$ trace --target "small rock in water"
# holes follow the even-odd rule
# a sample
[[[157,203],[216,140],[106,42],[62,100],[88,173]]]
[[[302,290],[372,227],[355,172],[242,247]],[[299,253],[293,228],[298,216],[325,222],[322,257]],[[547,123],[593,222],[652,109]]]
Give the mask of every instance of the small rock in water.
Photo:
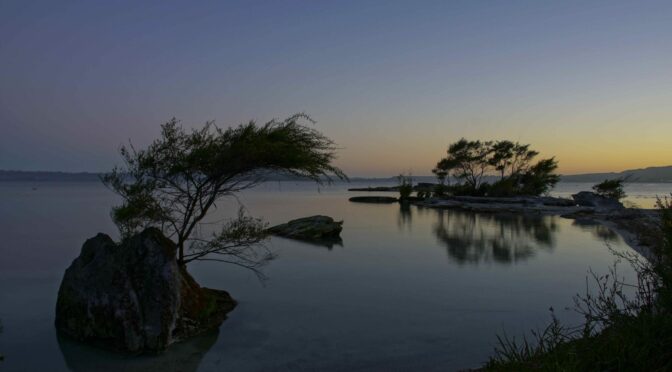
[[[288,238],[312,241],[318,241],[328,239],[335,239],[339,238],[342,227],[343,221],[334,221],[332,217],[317,215],[313,216],[292,220],[287,223],[274,226],[266,230],[268,233]]]

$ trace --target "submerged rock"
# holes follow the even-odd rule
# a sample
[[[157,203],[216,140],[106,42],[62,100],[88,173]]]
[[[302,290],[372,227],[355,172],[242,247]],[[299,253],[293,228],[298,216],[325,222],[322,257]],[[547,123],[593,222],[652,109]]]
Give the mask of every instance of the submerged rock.
[[[605,197],[597,194],[593,192],[585,191],[580,192],[572,195],[572,197],[578,206],[593,207],[600,211],[604,211],[621,210],[625,208],[622,203],[615,199]]]
[[[311,241],[318,241],[340,239],[340,233],[342,230],[343,221],[334,221],[332,217],[317,215],[313,216],[292,220],[287,223],[274,226],[266,230],[268,233],[288,238]]]
[[[355,196],[357,197],[353,197],[349,198],[349,201],[353,202],[370,203],[394,203],[398,202],[398,199],[394,197],[382,196]]]
[[[236,304],[227,292],[203,288],[176,262],[176,246],[157,229],[149,228],[118,245],[106,234],[99,234],[85,242],[79,255],[65,272],[58,294],[55,323],[58,331],[75,339],[117,350],[136,353],[164,351],[170,344],[185,338],[219,326]]]

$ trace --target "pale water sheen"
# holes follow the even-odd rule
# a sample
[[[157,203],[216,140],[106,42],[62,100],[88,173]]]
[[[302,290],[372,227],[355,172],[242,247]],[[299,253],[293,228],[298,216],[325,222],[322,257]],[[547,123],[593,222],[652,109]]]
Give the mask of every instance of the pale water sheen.
[[[129,357],[101,351],[58,337],[53,326],[56,295],[64,270],[77,255],[84,240],[100,231],[116,235],[108,210],[118,199],[100,184],[44,183],[40,184],[0,183],[0,314],[5,330],[0,335],[0,351],[6,358],[0,370],[144,371],[387,370],[451,370],[479,366],[491,355],[498,334],[518,335],[547,323],[551,306],[560,318],[571,323],[581,319],[565,307],[572,306],[572,296],[585,290],[587,269],[605,273],[614,260],[606,243],[618,250],[628,249],[618,236],[600,226],[584,225],[557,217],[530,218],[473,214],[410,207],[349,203],[348,197],[362,193],[348,193],[343,184],[321,189],[306,183],[269,183],[239,198],[251,215],[263,217],[271,224],[320,213],[344,220],[343,246],[319,246],[278,238],[271,239],[269,245],[279,256],[264,270],[269,279],[263,286],[252,273],[226,264],[207,262],[189,265],[192,273],[202,285],[228,290],[240,303],[219,330],[174,346],[161,356]],[[232,215],[238,209],[238,201],[222,202],[212,221]],[[621,274],[630,278],[633,272],[621,265]]]

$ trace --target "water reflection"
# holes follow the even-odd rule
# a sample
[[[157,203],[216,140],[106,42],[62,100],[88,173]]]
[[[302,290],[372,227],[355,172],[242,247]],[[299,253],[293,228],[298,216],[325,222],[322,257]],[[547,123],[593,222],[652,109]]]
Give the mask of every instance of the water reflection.
[[[343,241],[341,237],[329,237],[331,238],[326,238],[315,240],[296,240],[305,244],[314,246],[319,247],[327,248],[328,250],[332,250],[334,246],[343,247]]]
[[[170,346],[167,352],[159,355],[151,355],[135,356],[115,353],[95,348],[57,334],[58,344],[68,368],[72,371],[128,371],[132,372],[151,371],[183,371],[188,372],[197,370],[204,356],[216,342],[219,334],[219,329],[215,329],[185,341]]]
[[[397,218],[397,225],[401,231],[402,227],[407,227],[410,231],[412,224],[412,215],[411,204],[406,202],[399,203],[399,210]]]
[[[555,235],[558,230],[557,217],[551,216],[533,216],[506,214],[483,214],[461,211],[439,209],[436,223],[433,230],[437,238],[446,247],[449,257],[460,265],[467,264],[477,264],[481,262],[492,262],[500,264],[511,264],[531,258],[538,249],[553,249],[555,245]]]
[[[608,227],[596,221],[587,219],[577,219],[573,221],[572,225],[580,228],[585,231],[589,231],[596,238],[603,241],[608,242],[614,242],[619,240],[619,235]]]

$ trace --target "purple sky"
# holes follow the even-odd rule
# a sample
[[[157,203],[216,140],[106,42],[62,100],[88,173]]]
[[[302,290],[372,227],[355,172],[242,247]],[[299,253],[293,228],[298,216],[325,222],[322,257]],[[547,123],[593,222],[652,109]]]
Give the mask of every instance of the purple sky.
[[[223,126],[305,112],[317,119],[317,128],[341,144],[339,164],[350,175],[426,174],[445,151],[447,144],[462,137],[517,140],[531,143],[545,155],[556,155],[564,173],[599,171],[672,164],[672,8],[671,1],[305,1],[178,2],[166,1],[4,1],[0,2],[0,169],[87,171],[105,171],[118,162],[118,145],[131,139],[140,147],[158,135],[159,125],[174,116],[190,127],[213,119]]]

